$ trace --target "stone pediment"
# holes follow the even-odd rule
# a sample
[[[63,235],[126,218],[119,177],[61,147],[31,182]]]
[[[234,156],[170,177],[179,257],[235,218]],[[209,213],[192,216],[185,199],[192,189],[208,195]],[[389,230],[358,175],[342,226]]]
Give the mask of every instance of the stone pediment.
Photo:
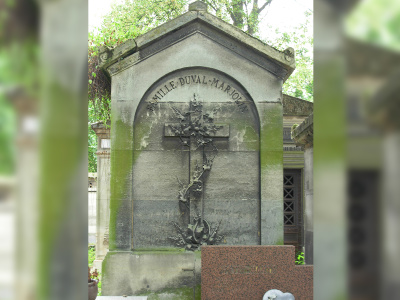
[[[112,49],[103,46],[99,51],[100,57],[100,66],[110,77],[147,58],[156,54],[171,46],[180,42],[194,35],[199,34],[207,38],[238,55],[265,69],[284,81],[288,78],[295,68],[295,62],[294,51],[291,47],[284,51],[280,51],[251,36],[230,24],[225,22],[206,11],[207,9],[205,3],[197,1],[190,5],[188,12],[134,39],[131,39],[120,45]]]

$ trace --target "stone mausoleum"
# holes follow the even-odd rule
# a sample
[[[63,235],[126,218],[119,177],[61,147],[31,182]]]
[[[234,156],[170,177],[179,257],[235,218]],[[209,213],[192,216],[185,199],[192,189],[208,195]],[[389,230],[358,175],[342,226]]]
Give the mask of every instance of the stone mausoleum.
[[[92,125],[99,137],[98,200],[97,238],[98,259],[103,259],[103,270],[102,295],[138,295],[166,290],[178,293],[184,289],[200,286],[200,247],[204,245],[295,245],[300,249],[304,244],[303,223],[303,173],[304,161],[302,148],[295,146],[290,135],[292,124],[301,123],[312,111],[313,104],[282,94],[282,85],[295,68],[294,50],[289,48],[281,52],[208,13],[205,3],[198,1],[191,4],[188,12],[133,40],[128,41],[113,49],[101,49],[101,68],[112,78],[112,109],[111,132],[99,124]]]

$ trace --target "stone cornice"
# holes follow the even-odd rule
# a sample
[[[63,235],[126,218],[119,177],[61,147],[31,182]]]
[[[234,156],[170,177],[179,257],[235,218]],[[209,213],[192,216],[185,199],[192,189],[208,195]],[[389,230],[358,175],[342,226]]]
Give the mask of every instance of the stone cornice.
[[[399,81],[400,71],[398,71],[388,79],[388,80],[381,89],[377,92],[375,97],[370,101],[369,106],[369,117],[372,123],[377,127],[381,129],[386,132],[398,131],[400,127],[400,87],[398,83]]]
[[[283,102],[282,100],[283,108],[283,115],[286,116],[309,116],[312,112],[313,114],[313,102],[312,102],[298,98],[284,94],[283,95]]]
[[[91,128],[95,131],[96,135],[101,138],[110,138],[110,121],[107,121],[106,125],[105,126],[103,122],[98,122],[91,124]]]
[[[295,142],[296,146],[300,146],[305,148],[305,149],[313,147],[313,114],[312,114],[304,120],[300,125],[293,129],[292,130],[292,137]]]

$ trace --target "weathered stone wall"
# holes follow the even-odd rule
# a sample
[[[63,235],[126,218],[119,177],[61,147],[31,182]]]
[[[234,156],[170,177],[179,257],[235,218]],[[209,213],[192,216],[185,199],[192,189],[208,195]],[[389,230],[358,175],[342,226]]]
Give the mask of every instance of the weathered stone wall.
[[[132,41],[106,55],[109,59],[104,65],[112,79],[111,156],[111,184],[109,239],[109,251],[103,264],[103,293],[107,295],[142,293],[170,288],[193,287],[199,284],[200,265],[197,253],[183,252],[182,246],[189,250],[197,249],[201,242],[232,245],[283,245],[282,177],[283,173],[282,84],[294,69],[293,48],[281,53],[207,13],[202,9],[191,11]],[[148,262],[155,259],[153,254],[157,254],[157,270]],[[156,281],[154,271],[163,276]],[[178,236],[184,240],[180,245]],[[191,188],[188,194],[183,190]]]

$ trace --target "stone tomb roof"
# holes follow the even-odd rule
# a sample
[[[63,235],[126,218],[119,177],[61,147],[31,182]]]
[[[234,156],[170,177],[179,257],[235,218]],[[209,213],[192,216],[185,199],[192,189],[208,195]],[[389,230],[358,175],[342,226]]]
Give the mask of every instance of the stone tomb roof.
[[[189,11],[134,39],[130,39],[114,48],[101,47],[99,51],[100,61],[100,67],[104,70],[107,75],[111,76],[151,56],[188,37],[198,33],[229,49],[239,55],[242,56],[272,73],[284,81],[291,75],[295,68],[295,60],[293,48],[288,48],[284,51],[280,51],[249,35],[243,31],[207,12],[207,5],[201,1],[197,1],[189,5]]]
[[[298,98],[284,94],[283,93],[283,98],[282,102],[283,108],[283,115],[286,116],[308,116],[313,113],[313,102],[312,102]]]

